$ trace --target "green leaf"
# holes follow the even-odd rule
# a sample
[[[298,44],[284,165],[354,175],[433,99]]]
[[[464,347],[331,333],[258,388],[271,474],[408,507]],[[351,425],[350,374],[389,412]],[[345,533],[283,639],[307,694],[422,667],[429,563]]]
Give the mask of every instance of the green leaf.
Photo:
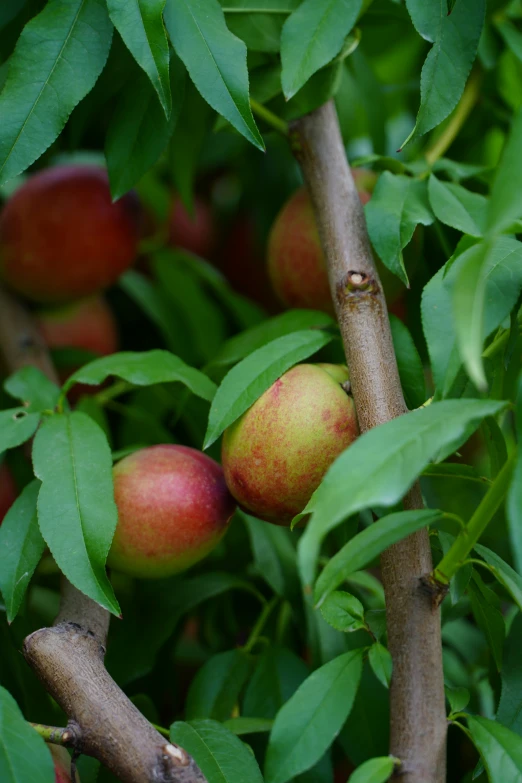
[[[60,389],[39,370],[35,367],[29,365],[22,368],[7,379],[4,383],[4,389],[11,396],[22,401],[27,407],[26,409],[31,412],[38,412],[46,410],[53,410],[57,404],[60,394]]]
[[[463,93],[466,82],[476,55],[485,17],[486,0],[460,0],[449,16],[444,3],[432,3],[440,9],[437,29],[434,36],[434,18],[431,14],[431,9],[425,11],[422,19],[417,11],[421,0],[408,0],[408,7],[424,36],[434,40],[434,44],[427,56],[421,72],[421,101],[415,127],[402,146],[413,139],[424,134],[442,122],[454,109]],[[412,7],[416,7],[416,12],[412,13]]]
[[[11,622],[16,616],[31,578],[44,550],[45,545],[38,526],[36,510],[37,498],[41,482],[34,481],[27,485],[8,511],[0,527],[0,586],[6,607],[8,621]]]
[[[514,24],[506,19],[502,19],[496,22],[496,26],[500,34],[508,47],[518,60],[522,63],[522,34],[517,29]]]
[[[286,18],[285,14],[255,13],[250,14],[246,13],[228,13],[227,18],[227,27],[234,35],[243,40],[249,50],[259,52],[279,53],[280,48],[281,31]],[[230,7],[232,3],[226,2],[225,6]],[[282,91],[280,84],[278,92]]]
[[[255,671],[248,684],[245,694],[243,705],[243,713],[247,716],[254,716],[266,719],[273,719],[279,710],[292,696],[308,675],[308,669],[303,660],[287,649],[275,646],[267,648],[260,656]]]
[[[250,749],[230,731],[222,725],[212,720],[194,720],[189,723],[181,722],[175,722],[170,729],[170,739],[185,749],[195,760],[209,783],[263,783],[263,779],[254,755]]]
[[[518,613],[514,620],[505,643],[503,654],[502,681],[501,694],[496,717],[497,721],[522,736],[522,669],[520,665],[520,651],[522,644],[522,614]]]
[[[458,184],[440,181],[432,174],[429,179],[428,187],[430,203],[435,215],[441,222],[466,234],[477,237],[483,236],[485,229],[488,205],[488,200],[484,196],[470,191]]]
[[[491,572],[500,584],[502,584],[522,612],[522,577],[512,568],[500,558],[497,554],[481,544],[476,544],[475,549],[478,553],[487,563]]]
[[[483,632],[496,664],[498,671],[502,669],[502,653],[505,636],[505,623],[501,612],[499,599],[493,591],[485,584],[475,571],[468,588],[472,611],[478,626]]]
[[[302,331],[306,329],[320,329],[333,326],[334,322],[332,318],[326,314],[318,311],[293,309],[266,320],[231,338],[224,343],[212,362],[212,366],[229,365],[234,364],[275,339],[297,331]]]
[[[284,24],[281,39],[282,83],[284,94],[287,100],[294,96],[313,74],[332,60],[342,49],[344,40],[355,24],[362,4],[362,0],[305,0],[288,18]]]
[[[185,65],[195,85],[205,100],[255,146],[264,151],[264,144],[251,112],[248,89],[248,74],[246,64],[246,46],[228,30],[223,12],[217,0],[167,0],[164,14],[166,26],[175,50]]]
[[[390,313],[390,323],[394,348],[397,360],[400,378],[407,406],[411,410],[423,405],[427,397],[424,369],[418,352],[408,327],[398,318]]]
[[[162,15],[166,0],[107,0],[107,6],[111,20],[134,58],[147,75],[158,97],[166,117],[170,116],[172,105],[169,75],[169,46]]]
[[[139,72],[121,92],[107,131],[105,149],[112,196],[116,199],[128,192],[157,161],[165,149],[176,125],[183,100],[185,71],[177,58],[173,58],[170,71],[173,99],[167,119],[147,76]]]
[[[468,716],[467,719],[469,731],[473,742],[479,752],[487,772],[490,783],[505,783],[522,779],[522,738],[497,722],[489,719],[477,716]]]
[[[445,689],[445,693],[450,705],[450,709],[452,713],[457,712],[462,712],[468,704],[470,700],[470,693],[468,689],[461,687],[453,688],[446,686]]]
[[[395,764],[398,761],[392,757],[387,756],[370,759],[357,768],[350,777],[348,783],[385,783],[393,773]]]
[[[468,399],[437,402],[381,425],[365,433],[336,459],[303,512],[313,514],[299,543],[298,558],[305,585],[312,581],[321,541],[328,532],[349,516],[363,509],[375,506],[391,507],[401,500],[422,470],[443,450],[450,446],[455,449],[470,436],[471,428],[476,428],[483,417],[497,413],[504,407],[504,403]]]
[[[364,608],[362,604],[355,596],[343,591],[333,591],[325,600],[321,606],[321,612],[325,620],[335,629],[344,632],[350,632],[365,628],[364,615]]]
[[[0,131],[0,183],[9,180],[32,164],[52,143],[60,133],[73,109],[93,87],[107,60],[112,36],[112,26],[103,0],[50,0],[42,11],[27,24],[20,37],[10,61],[7,79],[0,96],[0,116],[4,117]]]
[[[215,384],[201,372],[194,368],[189,366],[178,357],[164,350],[152,350],[145,352],[121,352],[95,360],[74,373],[65,384],[64,389],[68,390],[76,383],[92,385],[98,385],[102,383],[110,376],[116,376],[137,386],[147,386],[160,383],[181,382],[195,395],[209,401],[213,398],[215,391]]]
[[[237,736],[248,734],[263,733],[271,731],[273,724],[273,720],[261,718],[238,717],[227,720],[222,725]]]
[[[230,370],[223,380],[217,391],[211,406],[207,431],[203,448],[207,448],[216,441],[223,431],[248,409],[273,383],[291,367],[315,353],[333,339],[332,335],[324,332],[312,330],[301,330],[276,339],[255,351]]]
[[[30,439],[36,430],[40,420],[40,415],[37,413],[28,413],[26,407],[20,407],[1,411],[0,412],[0,453],[18,446]]]
[[[522,216],[522,162],[520,152],[522,141],[522,110],[514,119],[508,141],[504,149],[500,163],[498,167],[492,189],[488,213],[488,221],[487,225],[489,233],[499,233],[506,230],[518,219]]]
[[[41,532],[58,566],[73,585],[114,614],[119,615],[120,610],[105,571],[105,564],[117,522],[117,510],[113,493],[111,452],[104,434],[91,418],[79,412],[69,414],[55,415],[42,424],[35,438],[33,448],[33,461],[35,473],[42,483],[38,499],[38,520]]]
[[[387,648],[378,642],[375,642],[371,647],[368,654],[371,667],[378,680],[382,683],[384,687],[389,688],[390,686],[392,674],[392,667],[393,667],[391,655],[387,649]]]
[[[292,541],[290,531],[286,528],[268,524],[242,512],[238,512],[245,522],[250,537],[255,566],[259,574],[270,586],[276,594],[289,599],[295,598],[300,591],[296,562],[296,551]]]
[[[506,502],[506,512],[509,536],[512,554],[515,565],[518,572],[522,574],[522,449],[519,449],[518,455],[511,481]],[[522,373],[518,376],[516,396],[516,426],[517,442],[522,445]]]
[[[53,783],[55,779],[54,766],[50,752],[44,741],[23,717],[16,702],[7,690],[0,686],[0,780],[5,783]]]
[[[403,263],[402,250],[410,241],[417,224],[430,225],[434,218],[429,204],[426,182],[401,175],[395,175],[385,170],[380,176],[371,198],[365,207],[365,213],[370,239],[375,250],[386,267],[408,285],[408,277]]]
[[[240,693],[250,673],[250,663],[246,654],[237,649],[217,654],[209,659],[198,672],[191,684],[187,697],[185,712],[187,720],[202,718],[209,718],[222,722],[228,719],[231,715]]]
[[[406,0],[406,5],[414,26],[418,33],[429,42],[433,43],[436,38],[441,16],[441,7],[438,2],[425,2],[425,0]]]
[[[312,766],[322,757],[337,735],[349,714],[356,694],[362,671],[362,650],[354,650],[343,654],[313,672],[278,713],[271,733],[265,761],[265,783],[284,783]]]
[[[352,574],[367,566],[383,551],[398,541],[418,530],[435,523],[440,517],[442,512],[429,509],[423,509],[398,512],[385,516],[373,523],[356,535],[331,558],[321,573],[317,580],[314,594],[316,603],[321,605],[332,591]]]
[[[489,244],[481,243],[473,246],[460,257],[460,266],[453,290],[453,300],[455,331],[460,356],[469,376],[477,388],[482,391],[487,390],[487,382],[482,358],[484,325],[484,316],[486,293],[485,272],[488,266]]]

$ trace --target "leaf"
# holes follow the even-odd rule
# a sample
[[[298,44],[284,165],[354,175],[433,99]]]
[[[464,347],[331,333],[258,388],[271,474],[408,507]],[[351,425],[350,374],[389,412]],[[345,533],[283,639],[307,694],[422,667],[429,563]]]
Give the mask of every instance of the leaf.
[[[115,200],[128,192],[157,161],[165,149],[174,130],[181,108],[184,92],[184,69],[177,58],[173,58],[170,71],[173,99],[167,119],[147,76],[141,73],[137,74],[120,93],[119,100],[110,122],[107,132],[105,149],[112,196]]]
[[[334,628],[339,631],[346,632],[352,632],[366,627],[364,620],[364,608],[362,604],[355,596],[343,591],[333,591],[325,600],[321,606],[321,612],[325,620]]]
[[[370,759],[357,768],[350,777],[348,783],[385,783],[393,773],[395,764],[398,760],[391,757],[387,756]]]
[[[403,263],[402,250],[410,241],[417,224],[430,225],[434,219],[428,199],[427,183],[401,175],[395,175],[385,170],[380,176],[371,198],[365,207],[365,212],[370,239],[375,250],[386,267],[408,286],[408,277]]]
[[[17,614],[29,582],[40,559],[45,547],[37,522],[36,505],[40,482],[32,481],[25,488],[7,512],[0,527],[0,586],[6,608],[8,621],[12,622]]]
[[[4,117],[0,131],[0,183],[9,180],[32,164],[52,143],[60,133],[73,109],[93,87],[107,60],[112,36],[112,28],[104,2],[100,0],[50,0],[42,11],[27,24],[22,32],[10,61],[7,79],[0,96],[0,116]]]
[[[310,768],[322,757],[337,735],[349,714],[357,691],[362,671],[362,650],[354,650],[343,654],[313,672],[277,714],[267,750],[265,765],[265,783],[285,783],[296,775]]]
[[[344,40],[355,24],[362,4],[362,0],[305,0],[288,18],[283,27],[281,39],[282,83],[284,94],[287,100],[294,96],[316,71],[329,63],[342,49]]]
[[[520,153],[522,142],[522,110],[514,119],[508,141],[504,149],[496,174],[492,189],[488,213],[488,221],[487,225],[489,233],[499,233],[509,228],[513,222],[522,217],[522,163]]]
[[[170,116],[172,105],[169,75],[169,46],[162,15],[166,0],[107,0],[107,6],[111,20],[134,58],[147,75],[153,87],[157,94],[166,118]]]
[[[428,187],[430,203],[434,213],[439,221],[468,235],[479,237],[483,236],[485,229],[488,205],[488,201],[484,196],[470,191],[458,184],[440,181],[432,174],[429,179]]]
[[[207,448],[214,443],[224,430],[238,418],[282,375],[293,366],[316,352],[334,338],[331,334],[309,330],[301,330],[276,339],[255,351],[230,370],[223,380],[217,391],[211,406],[207,431],[203,448]]]
[[[236,363],[258,349],[275,339],[297,331],[302,331],[306,329],[320,329],[333,326],[334,322],[332,318],[326,314],[318,311],[293,309],[268,319],[231,338],[224,343],[218,353],[212,361],[212,365],[228,365]]]
[[[392,659],[388,649],[378,642],[376,642],[371,647],[369,651],[369,662],[374,673],[378,680],[382,683],[384,687],[389,688],[390,686],[392,674]]]
[[[401,499],[427,464],[448,445],[455,449],[469,436],[471,428],[476,428],[483,417],[500,412],[504,403],[466,399],[437,402],[381,425],[363,434],[334,461],[303,512],[313,514],[299,543],[298,559],[304,584],[309,584],[312,580],[321,541],[328,532],[349,516],[365,508],[376,506],[391,507]],[[352,570],[360,570],[361,564]]]
[[[233,733],[238,736],[250,734],[270,732],[274,721],[262,718],[238,717],[227,720],[223,723],[224,727]]]
[[[489,569],[500,584],[502,584],[522,612],[522,577],[500,558],[497,554],[481,544],[476,544],[474,548],[483,559],[488,563]]]
[[[393,513],[383,517],[370,525],[355,536],[346,544],[330,559],[317,580],[314,595],[316,602],[320,607],[329,594],[352,574],[367,566],[383,551],[398,541],[415,532],[436,522],[440,517],[442,512],[426,509],[420,509]]]
[[[438,2],[425,2],[425,0],[406,0],[406,5],[414,26],[418,33],[426,40],[432,43],[435,41],[441,17],[441,7]]]
[[[6,689],[0,687],[0,780],[5,783],[51,783],[55,780],[54,767],[51,755],[44,741],[23,717],[14,699]]]
[[[496,718],[498,722],[522,736],[522,669],[520,665],[520,651],[522,643],[522,614],[518,613],[514,620],[505,643],[503,652],[502,681],[501,693]]]
[[[485,17],[486,0],[459,0],[451,14],[448,16],[444,3],[430,4],[439,8],[439,19],[434,37],[434,19],[431,15],[431,9],[424,12],[422,20],[418,11],[421,0],[408,0],[408,9],[424,35],[434,39],[434,43],[426,58],[421,75],[421,101],[415,127],[402,146],[432,129],[442,122],[454,109],[463,93],[466,82],[476,55]],[[412,13],[414,6],[416,11]]]
[[[242,512],[238,512],[245,522],[250,537],[255,566],[259,574],[270,586],[276,594],[289,599],[295,598],[299,593],[300,589],[297,571],[296,558],[296,551],[291,539],[291,534],[288,529],[274,525],[270,525]]]
[[[189,366],[178,357],[166,351],[157,349],[145,352],[121,352],[95,360],[74,373],[68,380],[64,386],[65,391],[69,390],[75,383],[98,385],[102,383],[110,376],[116,376],[137,386],[146,386],[160,383],[181,382],[195,395],[209,401],[213,398],[215,391],[215,384],[201,372],[194,368]]]
[[[22,401],[27,406],[27,410],[31,412],[38,412],[46,410],[53,410],[57,404],[60,394],[60,390],[58,386],[51,381],[39,370],[35,367],[29,365],[22,368],[8,378],[4,383],[4,389],[11,396]]]
[[[18,446],[30,439],[36,430],[40,420],[40,415],[37,413],[28,413],[26,408],[20,407],[1,411],[0,412],[0,453]]]
[[[463,687],[452,688],[447,686],[445,688],[445,693],[450,705],[450,709],[452,713],[461,712],[466,708],[470,700],[470,691]]]
[[[259,52],[279,53],[281,33],[285,19],[285,14],[255,13],[250,14],[246,13],[227,13],[227,27],[234,35],[243,40],[249,50]],[[226,3],[227,9],[230,7],[231,3]],[[278,91],[281,92],[281,84]]]
[[[423,405],[427,397],[424,370],[418,351],[408,328],[399,318],[391,314],[389,316],[393,342],[402,386],[407,406],[411,410]]]
[[[522,449],[520,449],[514,469],[506,501],[506,513],[510,544],[514,562],[518,572],[522,574]],[[517,443],[522,443],[522,374],[519,374],[515,402]]]
[[[239,696],[250,672],[250,663],[247,655],[239,650],[232,650],[212,656],[199,670],[191,684],[187,697],[185,712],[187,720],[199,718],[211,718],[221,722],[230,718]]]
[[[522,777],[522,738],[497,722],[483,717],[475,716],[467,716],[468,727],[472,740],[480,754],[487,772],[490,783],[505,783],[509,781],[519,781]]]
[[[175,722],[170,729],[170,739],[185,749],[195,760],[209,783],[263,783],[263,779],[254,755],[249,748],[231,732],[222,725],[212,720],[196,720],[188,723],[182,722]]]
[[[484,315],[486,294],[485,271],[488,265],[488,255],[490,251],[488,244],[481,243],[473,246],[460,257],[460,267],[453,291],[454,320],[457,344],[461,359],[469,376],[477,388],[484,392],[487,388],[487,382],[482,357],[484,325]]]
[[[303,660],[287,649],[275,646],[267,648],[260,656],[255,671],[249,682],[244,696],[243,709],[244,716],[254,716],[266,719],[273,719],[279,710],[292,696],[308,675],[308,669]]]
[[[495,593],[483,583],[482,579],[474,572],[468,588],[468,592],[471,602],[472,611],[478,626],[482,631],[487,641],[499,672],[502,667],[502,651],[505,638],[505,623],[499,605],[499,600]]]
[[[74,586],[114,614],[119,615],[120,610],[105,571],[105,564],[117,522],[117,510],[113,493],[111,452],[103,432],[90,417],[78,412],[68,414],[54,415],[41,426],[35,438],[33,448],[33,461],[35,473],[42,483],[38,499],[38,520],[41,532],[58,566]]]
[[[195,85],[205,100],[257,148],[264,151],[264,144],[251,112],[248,89],[248,74],[246,64],[246,46],[228,30],[223,12],[217,0],[167,0],[164,15],[165,23],[175,50],[185,65]]]

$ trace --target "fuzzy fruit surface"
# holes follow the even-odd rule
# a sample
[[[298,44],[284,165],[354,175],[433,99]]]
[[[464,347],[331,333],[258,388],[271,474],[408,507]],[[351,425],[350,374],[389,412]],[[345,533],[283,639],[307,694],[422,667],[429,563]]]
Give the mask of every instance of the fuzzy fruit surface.
[[[113,472],[115,496],[119,519],[108,561],[111,567],[129,575],[146,578],[164,577],[185,570],[209,554],[220,541],[235,510],[235,503],[227,488],[221,466],[202,452],[185,446],[167,444],[149,447],[127,456],[116,465]]]
[[[60,746],[53,744],[48,744],[54,763],[55,779],[55,783],[71,783],[71,759],[69,754],[65,747]],[[80,783],[80,779],[78,773],[76,773],[76,779],[77,783]]]
[[[43,303],[57,303],[88,296],[113,284],[136,258],[138,239],[135,195],[129,194],[112,203],[106,170],[92,166],[56,166],[33,175],[9,199],[0,215],[0,273],[5,282],[16,291],[32,300]]]
[[[110,308],[102,296],[94,296],[73,303],[52,309],[40,310],[37,314],[37,320],[47,345],[51,348],[75,348],[89,351],[100,356],[110,355],[118,350],[118,337],[115,319]]]
[[[263,520],[282,525],[288,525],[294,516],[302,511],[331,464],[339,454],[353,442],[359,432],[353,401],[331,374],[317,365],[301,364],[292,368],[279,379],[233,424],[226,430],[223,439],[222,460],[226,481],[233,495],[243,509]]]
[[[12,475],[9,469],[5,463],[0,463],[0,524],[1,524],[7,512],[17,497],[17,489]]]
[[[169,219],[169,244],[173,246],[187,250],[203,258],[208,259],[214,249],[216,242],[216,226],[211,208],[205,201],[198,197],[194,198],[194,215],[190,214],[179,197],[174,198]]]

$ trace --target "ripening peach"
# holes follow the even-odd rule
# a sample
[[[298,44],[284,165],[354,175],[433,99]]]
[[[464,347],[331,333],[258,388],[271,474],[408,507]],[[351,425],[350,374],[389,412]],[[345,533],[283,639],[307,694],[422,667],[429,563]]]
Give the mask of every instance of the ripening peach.
[[[0,463],[0,524],[1,524],[6,514],[17,497],[18,494],[14,479],[9,469],[5,463]]]
[[[57,308],[41,310],[36,313],[36,318],[46,342],[50,348],[74,348],[86,350],[100,356],[110,355],[118,350],[118,337],[115,319],[109,306],[102,296],[93,296]]]
[[[169,244],[176,247],[187,250],[203,258],[208,259],[216,245],[217,231],[213,214],[210,205],[198,196],[194,200],[194,215],[189,214],[180,197],[176,196],[173,202],[169,219]]]

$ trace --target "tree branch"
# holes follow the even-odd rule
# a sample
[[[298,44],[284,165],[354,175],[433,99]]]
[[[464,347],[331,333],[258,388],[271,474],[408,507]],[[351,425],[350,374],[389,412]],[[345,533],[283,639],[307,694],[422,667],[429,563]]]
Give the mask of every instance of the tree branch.
[[[350,372],[350,380],[361,431],[365,431],[406,412],[393,346],[383,289],[374,264],[362,208],[346,158],[333,102],[329,102],[291,125],[290,139],[294,153],[301,166],[310,194],[328,268],[330,285]],[[391,753],[401,759],[401,779],[406,783],[444,783],[446,724],[439,612],[423,588],[421,578],[432,570],[428,531],[421,531],[392,547],[381,556],[382,574],[386,597],[388,639],[393,661],[393,674],[391,688]],[[423,507],[420,489],[417,483],[404,500],[404,506],[411,509]]]
[[[126,783],[206,783],[205,779],[192,758],[182,749],[166,740],[145,718],[110,677],[104,665],[105,648],[110,616],[107,611],[81,593],[64,578],[60,610],[53,627],[40,629],[25,639],[23,650],[26,660],[69,718],[67,730],[71,736],[68,742],[78,750],[94,757]],[[35,365],[52,380],[58,380],[46,347],[30,315],[20,302],[0,288],[0,354],[8,371],[13,372],[26,365]]]

